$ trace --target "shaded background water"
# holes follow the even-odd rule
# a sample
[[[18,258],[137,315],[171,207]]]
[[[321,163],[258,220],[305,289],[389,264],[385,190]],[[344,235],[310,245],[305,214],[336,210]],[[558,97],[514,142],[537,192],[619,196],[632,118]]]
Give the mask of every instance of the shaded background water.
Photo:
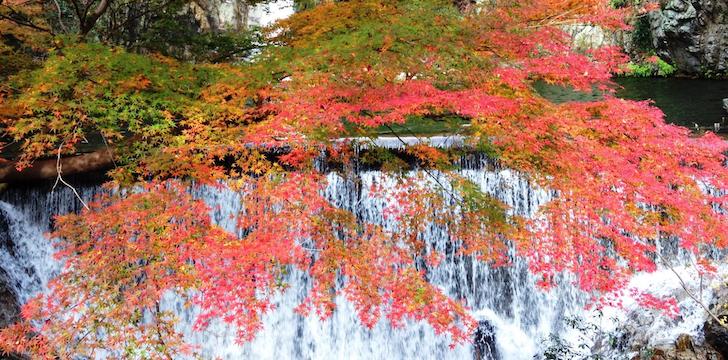
[[[619,78],[615,81],[622,87],[617,91],[618,96],[626,99],[641,100],[651,99],[665,113],[667,121],[685,126],[691,126],[695,123],[702,126],[711,126],[715,123],[725,122],[728,113],[722,106],[722,98],[728,98],[728,81],[721,80],[675,78]]]
[[[722,106],[722,98],[728,98],[728,80],[691,79],[687,78],[614,78],[618,86],[616,95],[621,98],[635,100],[650,100],[665,113],[666,121],[691,128],[696,124],[705,127],[712,127],[714,123],[722,123],[723,128],[727,126],[728,113]],[[543,84],[537,84],[537,90],[545,97],[555,102],[580,101],[588,101],[597,100],[601,97],[599,93],[590,93],[576,92],[570,89]]]

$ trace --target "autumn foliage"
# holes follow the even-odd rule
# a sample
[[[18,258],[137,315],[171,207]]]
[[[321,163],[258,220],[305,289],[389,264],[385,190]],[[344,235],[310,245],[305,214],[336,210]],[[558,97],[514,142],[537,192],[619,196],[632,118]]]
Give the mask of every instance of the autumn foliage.
[[[275,294],[286,290],[283,274],[294,269],[308,273],[314,284],[299,312],[331,316],[335,297],[341,294],[354,304],[363,326],[372,326],[384,317],[396,326],[406,319],[424,320],[457,343],[467,342],[475,324],[464,305],[430,284],[417,261],[428,245],[418,236],[431,222],[446,224],[461,251],[502,267],[509,263],[509,248],[525,259],[547,288],[561,272],[573,272],[577,286],[598,297],[623,288],[633,272],[656,270],[656,242],[676,238],[682,247],[700,257],[708,248],[728,246],[726,155],[728,143],[712,134],[694,136],[686,129],[664,123],[662,113],[648,103],[619,100],[610,94],[610,75],[622,70],[626,58],[614,47],[575,52],[561,25],[590,23],[613,29],[623,28],[630,9],[613,9],[604,1],[530,0],[478,5],[464,13],[448,1],[434,0],[327,2],[296,14],[267,30],[268,46],[249,62],[236,65],[187,64],[156,55],[140,55],[91,43],[58,44],[40,69],[18,73],[0,104],[0,116],[7,134],[22,145],[17,165],[24,168],[40,157],[74,152],[84,139],[101,136],[115,153],[112,192],[96,200],[87,211],[58,218],[54,234],[66,267],[45,293],[25,306],[24,321],[0,333],[0,347],[48,358],[93,354],[103,350],[116,357],[150,356],[163,358],[194,351],[175,330],[175,315],[159,309],[161,298],[174,292],[202,310],[196,325],[201,330],[216,318],[237,326],[240,341],[253,339]],[[487,150],[502,165],[519,171],[555,197],[530,219],[508,216],[504,206],[453,172],[453,155],[444,150],[418,145],[406,150],[419,167],[449,173],[452,192],[426,186],[426,179],[401,178],[399,190],[379,189],[380,195],[401,200],[386,212],[401,224],[396,232],[356,220],[355,215],[328,202],[322,192],[328,179],[315,167],[315,159],[324,152],[332,162],[346,163],[355,154],[339,139],[355,133],[370,135],[374,129],[428,116],[456,116],[471,122],[466,146]],[[239,236],[211,224],[206,206],[186,189],[201,184],[230,187],[240,193],[243,211],[238,216]],[[601,102],[554,104],[536,94],[532,85],[538,81],[605,92]],[[431,265],[438,263],[437,253],[424,260]],[[460,202],[453,206],[454,191]]]

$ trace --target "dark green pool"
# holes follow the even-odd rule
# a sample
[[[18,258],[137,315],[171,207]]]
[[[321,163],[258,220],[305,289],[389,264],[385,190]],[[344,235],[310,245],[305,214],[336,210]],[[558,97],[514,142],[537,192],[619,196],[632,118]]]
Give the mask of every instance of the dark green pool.
[[[701,126],[712,127],[714,123],[723,123],[723,127],[728,126],[728,113],[722,107],[722,98],[728,98],[728,80],[685,79],[681,78],[617,78],[615,80],[619,86],[617,93],[619,97],[636,100],[652,100],[665,113],[667,121],[686,126],[693,127],[696,123]],[[572,90],[543,84],[538,84],[537,89],[546,97],[556,102],[596,100],[601,96],[597,93],[577,93]]]

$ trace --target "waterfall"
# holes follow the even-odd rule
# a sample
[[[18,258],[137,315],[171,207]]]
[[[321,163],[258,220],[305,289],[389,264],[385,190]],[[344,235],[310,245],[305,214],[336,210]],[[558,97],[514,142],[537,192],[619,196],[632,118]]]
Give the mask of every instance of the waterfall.
[[[295,271],[287,279],[291,289],[275,300],[277,310],[265,318],[263,331],[250,343],[240,346],[235,344],[231,329],[217,323],[209,333],[187,333],[206,355],[229,359],[250,358],[271,359],[280,358],[303,359],[411,359],[457,359],[472,358],[477,351],[485,358],[516,359],[531,359],[539,352],[541,339],[553,332],[562,330],[561,318],[582,308],[584,296],[568,285],[547,293],[536,290],[533,279],[522,260],[512,266],[494,269],[487,265],[446,251],[449,238],[444,230],[432,225],[424,235],[424,239],[447,256],[440,266],[429,273],[430,281],[451,295],[465,300],[480,323],[480,343],[450,349],[448,337],[439,336],[425,323],[411,323],[395,330],[384,319],[371,330],[362,327],[351,304],[341,297],[337,299],[337,309],[331,319],[321,320],[313,316],[304,318],[293,312],[293,308],[305,297],[310,284],[305,274]],[[325,195],[335,206],[349,210],[361,221],[378,224],[390,229],[396,226],[383,216],[387,200],[370,192],[374,185],[392,189],[397,186],[395,178],[377,170],[363,170],[348,178],[336,173],[329,173]],[[511,170],[498,168],[483,157],[470,157],[463,160],[461,174],[479,185],[482,191],[492,194],[512,208],[515,213],[529,215],[549,199],[549,193],[532,187],[526,179]],[[203,188],[196,195],[214,206],[212,217],[220,224],[234,230],[234,216],[240,209],[238,196],[226,190]],[[181,305],[172,295],[164,305],[181,310]],[[189,313],[186,320],[191,321],[194,313]]]
[[[465,359],[470,358],[515,360],[532,359],[544,351],[550,334],[559,334],[568,341],[593,345],[599,343],[598,334],[583,334],[567,325],[564,319],[579,316],[599,324],[601,331],[621,332],[621,325],[635,315],[630,309],[605,309],[603,317],[597,319],[585,309],[588,297],[567,282],[548,292],[536,289],[534,277],[527,271],[527,264],[516,257],[512,266],[494,268],[448,250],[448,237],[443,229],[431,225],[423,238],[447,256],[440,265],[428,273],[429,280],[451,296],[464,300],[480,324],[473,343],[450,349],[448,337],[436,335],[426,323],[412,321],[401,328],[393,328],[384,320],[369,329],[362,327],[351,304],[343,298],[336,299],[338,307],[330,319],[322,320],[314,316],[302,317],[292,310],[305,296],[310,283],[304,272],[292,271],[287,278],[290,288],[275,299],[276,310],[264,317],[264,328],[251,343],[236,344],[233,328],[216,322],[206,332],[192,332],[191,327],[197,310],[185,308],[172,293],[163,300],[163,308],[176,310],[182,320],[180,326],[191,342],[198,344],[205,358],[238,359]],[[12,189],[5,192],[0,203],[0,215],[7,226],[0,233],[0,266],[10,277],[10,285],[22,303],[42,290],[46,283],[59,270],[59,265],[52,257],[52,244],[43,235],[49,228],[53,215],[79,210],[78,202],[68,189],[59,189],[51,194],[46,187],[28,189]],[[460,174],[511,207],[513,213],[530,216],[551,197],[549,192],[532,186],[526,178],[511,170],[500,168],[481,156],[470,156],[462,160]],[[332,172],[328,174],[329,183],[323,193],[334,205],[352,211],[360,220],[392,227],[382,213],[387,200],[370,193],[373,184],[397,187],[394,177],[377,170],[361,170],[347,176]],[[683,295],[680,305],[685,311],[681,319],[665,319],[646,310],[637,310],[642,320],[650,322],[652,336],[644,341],[671,341],[681,333],[697,334],[705,315]],[[213,221],[234,232],[235,216],[241,212],[240,194],[220,188],[200,188],[193,194],[210,204]],[[679,286],[665,269],[656,273],[639,275],[633,282],[636,287],[657,289],[666,293],[675,293]],[[88,200],[101,189],[96,186],[79,187],[82,198]],[[708,301],[712,293],[707,287],[701,294]],[[686,277],[690,280],[690,271],[683,269]],[[625,353],[619,353],[613,358],[623,358]],[[629,352],[628,348],[613,351]]]
[[[249,25],[260,26],[266,26],[271,24],[280,19],[285,18],[293,14],[294,10],[293,0],[277,0],[267,4],[261,4],[253,6],[250,10],[249,15]]]

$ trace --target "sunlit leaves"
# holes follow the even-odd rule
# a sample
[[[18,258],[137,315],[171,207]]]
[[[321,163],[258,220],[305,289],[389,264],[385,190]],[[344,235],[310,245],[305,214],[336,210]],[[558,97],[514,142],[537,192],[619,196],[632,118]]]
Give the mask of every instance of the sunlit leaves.
[[[712,135],[694,137],[685,129],[665,124],[660,111],[649,105],[609,97],[597,102],[551,104],[532,90],[535,80],[587,90],[608,88],[610,75],[626,60],[614,47],[576,53],[560,25],[588,22],[619,29],[628,9],[614,10],[601,1],[528,0],[488,2],[461,14],[450,2],[434,0],[324,2],[274,26],[269,34],[270,45],[248,63],[235,66],[182,63],[159,56],[142,56],[89,43],[59,48],[40,69],[13,77],[13,92],[3,92],[0,113],[8,133],[23,144],[20,166],[58,151],[71,154],[86,137],[99,133],[108,139],[118,162],[111,175],[126,187],[84,213],[60,218],[56,232],[69,267],[51,287],[51,293],[26,306],[26,321],[3,333],[2,344],[8,349],[47,355],[86,354],[106,341],[118,347],[132,334],[141,334],[135,350],[159,344],[162,336],[151,333],[151,324],[166,334],[161,351],[189,351],[171,326],[176,320],[155,308],[161,296],[171,289],[189,297],[189,303],[199,306],[198,331],[217,319],[236,325],[241,342],[254,338],[275,294],[287,290],[283,279],[293,270],[311,278],[311,288],[298,312],[326,317],[334,312],[337,295],[351,301],[363,326],[372,327],[383,318],[398,326],[410,319],[425,321],[457,343],[466,341],[474,323],[463,304],[426,281],[428,271],[444,256],[421,236],[432,225],[446,229],[458,255],[468,255],[501,267],[517,256],[525,258],[547,288],[564,272],[574,273],[577,287],[596,296],[621,289],[634,271],[655,271],[657,242],[675,238],[683,248],[698,254],[707,247],[728,245],[726,152],[728,143]],[[514,216],[509,208],[458,174],[452,153],[422,144],[404,146],[399,155],[373,147],[361,153],[360,161],[387,170],[393,186],[376,185],[367,191],[385,203],[383,214],[396,228],[361,222],[353,213],[333,205],[324,195],[329,178],[317,170],[316,158],[325,153],[345,177],[356,154],[343,139],[353,129],[368,136],[380,128],[399,129],[413,119],[451,117],[469,123],[465,145],[487,153],[554,197],[528,220]],[[185,186],[223,184],[239,192],[242,206],[235,231],[228,233],[211,224],[205,207],[169,178],[188,181]],[[645,294],[640,303],[672,312],[672,303]],[[150,322],[141,321],[140,313],[154,314]],[[417,166],[416,176],[402,170]],[[701,272],[712,268],[704,259]],[[26,338],[17,332],[39,334]]]

